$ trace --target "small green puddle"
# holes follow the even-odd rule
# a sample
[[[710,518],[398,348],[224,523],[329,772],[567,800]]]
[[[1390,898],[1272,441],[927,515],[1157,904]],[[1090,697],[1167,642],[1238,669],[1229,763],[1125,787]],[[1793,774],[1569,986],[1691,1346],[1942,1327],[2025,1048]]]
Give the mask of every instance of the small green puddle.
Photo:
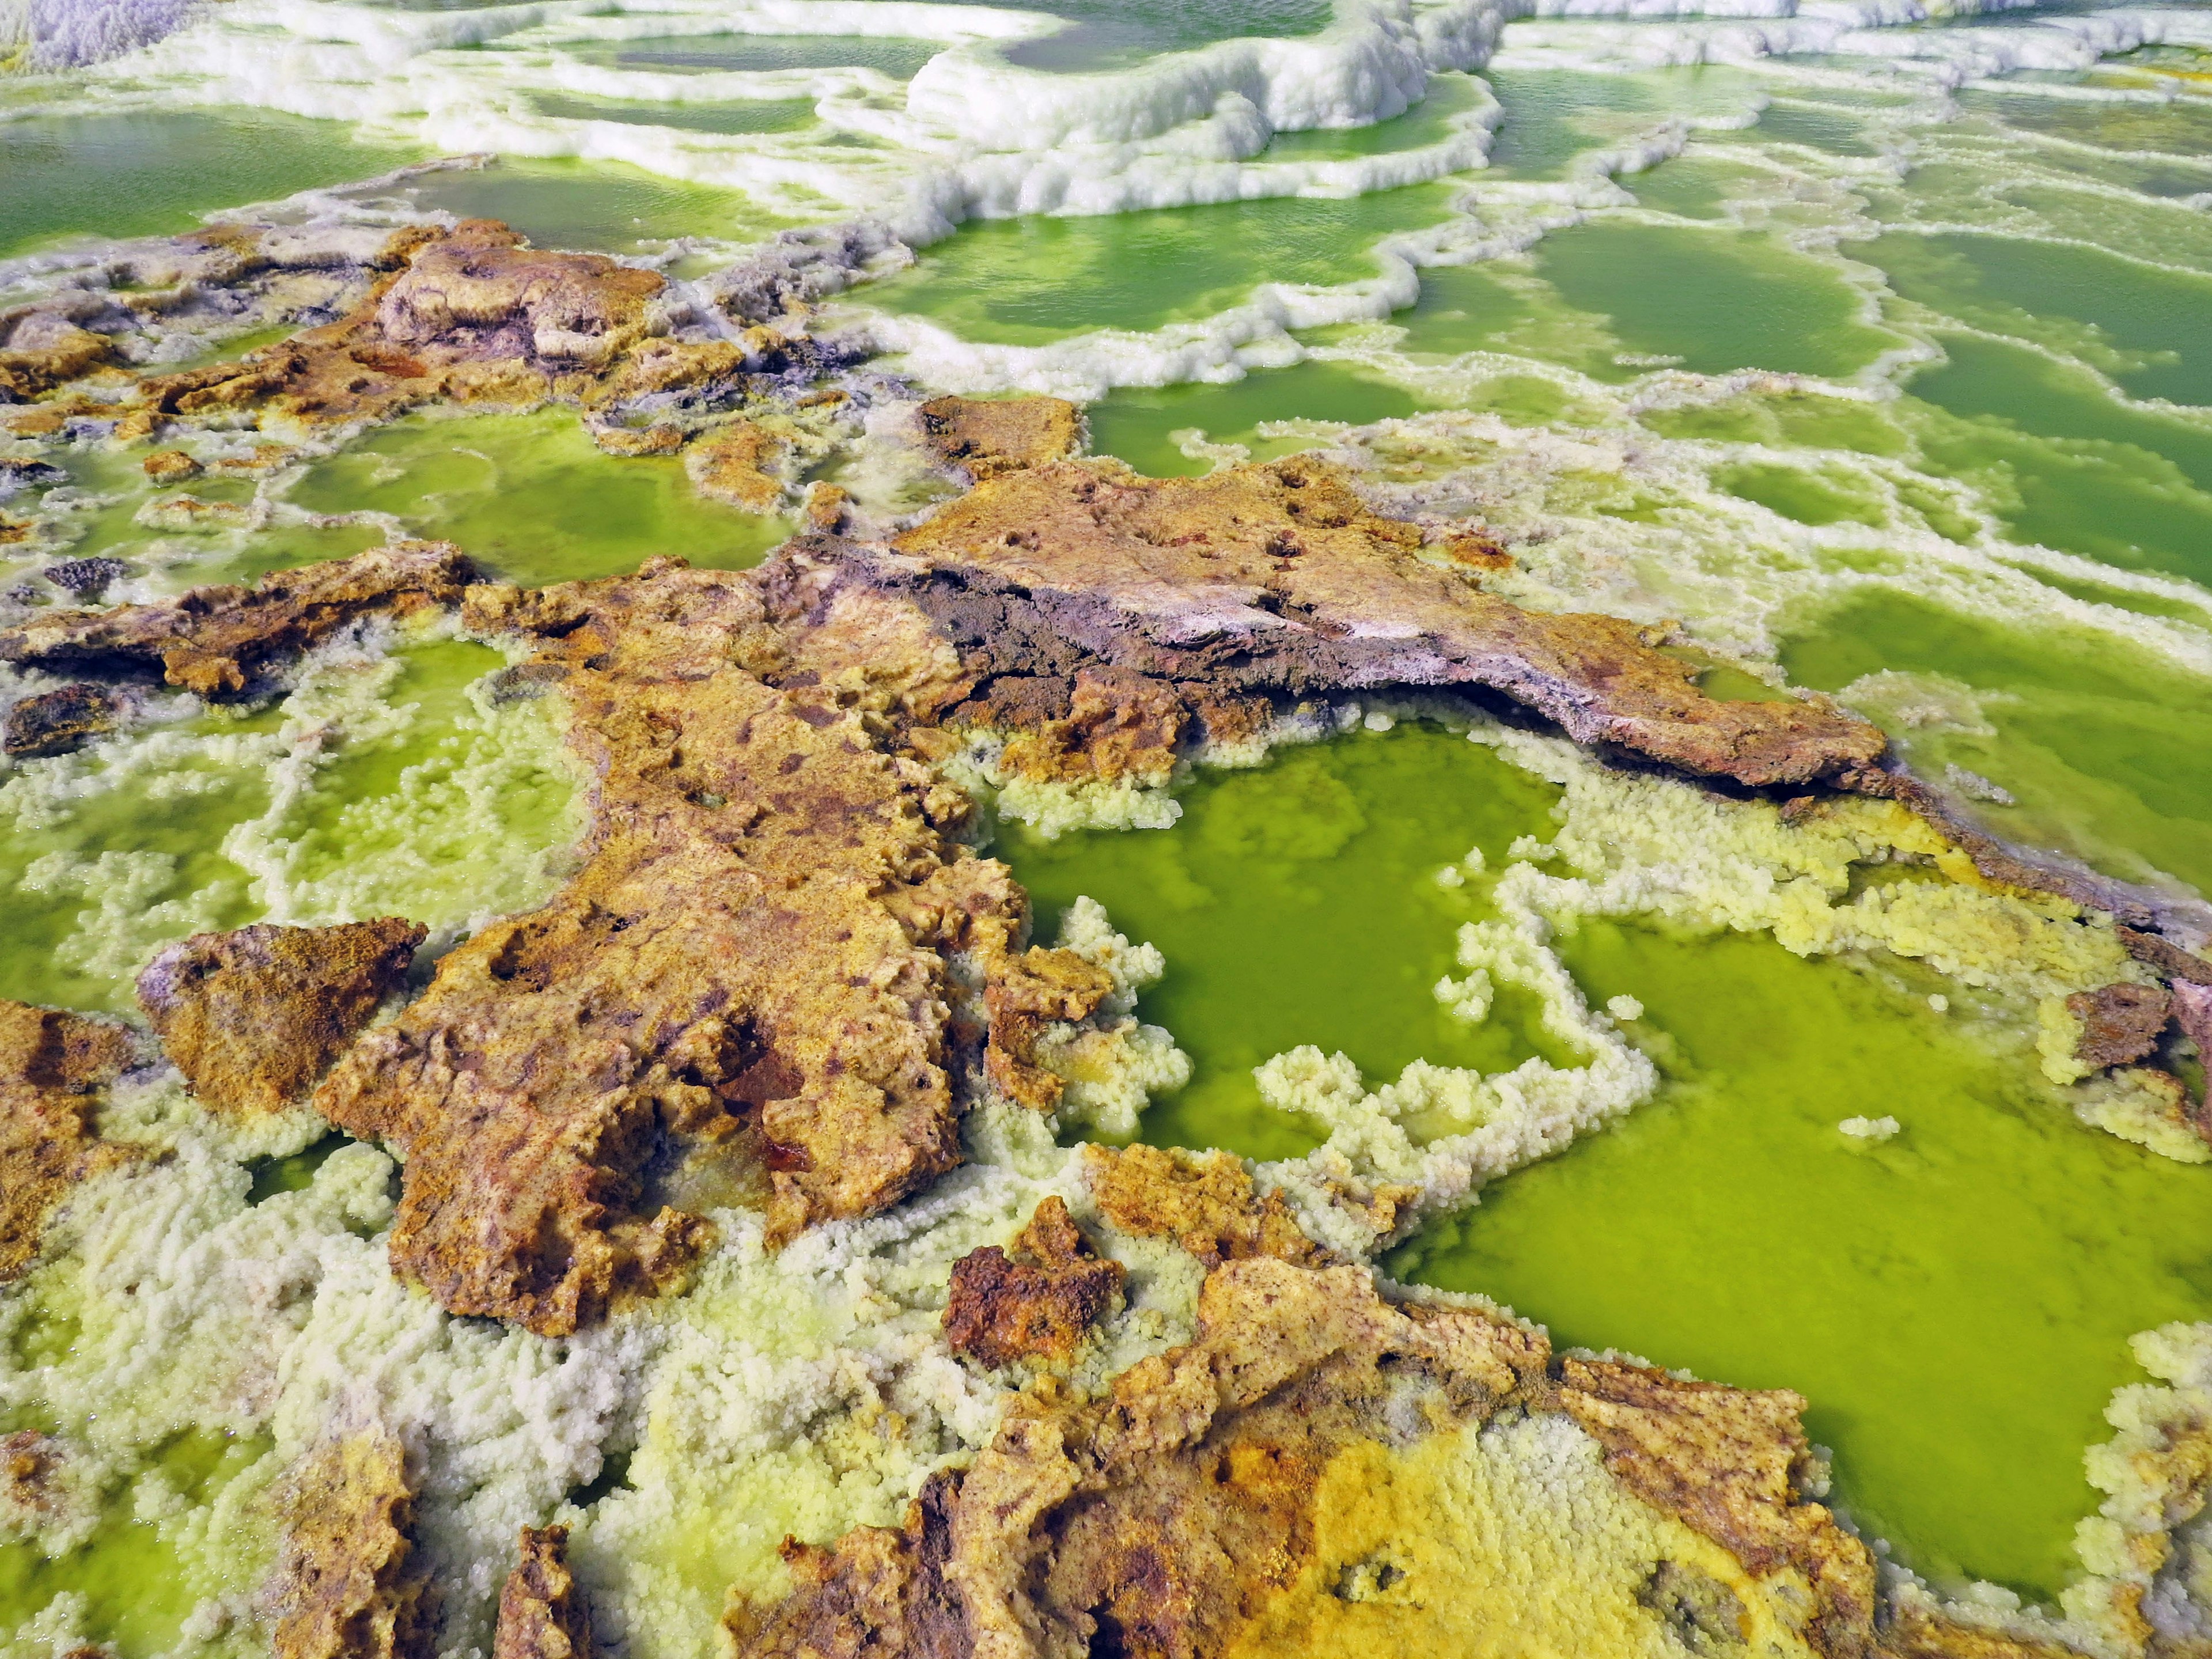
[[[1491,1295],[1547,1323],[1559,1343],[1617,1347],[1732,1385],[1794,1388],[1809,1399],[1808,1433],[1836,1452],[1837,1495],[1869,1533],[1889,1539],[1905,1564],[1943,1579],[1979,1576],[2047,1598],[2078,1573],[2071,1531],[2098,1500],[2082,1475],[2081,1450],[2111,1433],[2100,1417],[2114,1387],[2137,1380],[2126,1339],[2166,1321],[2212,1316],[2212,1170],[2175,1164],[2080,1125],[2034,1075],[2026,1054],[1995,1043],[1962,1007],[1939,1015],[1924,999],[1934,981],[1893,986],[1840,963],[1799,960],[1759,936],[1683,940],[1611,924],[1586,924],[1559,947],[1592,1000],[1627,994],[1644,1005],[1638,1035],[1669,1079],[1662,1097],[1606,1132],[1486,1189],[1483,1203],[1396,1253],[1392,1270],[1425,1282]],[[1837,1129],[1844,1119],[1887,1115],[1903,1126],[1887,1142],[1855,1140]]]
[[[1285,198],[1095,217],[1031,216],[971,223],[927,250],[909,270],[856,291],[856,298],[886,312],[921,314],[972,341],[1021,344],[1049,343],[1073,331],[1103,328],[1146,330],[1215,313],[1241,301],[1261,283],[1340,284],[1378,275],[1372,249],[1384,236],[1436,222],[1448,214],[1453,194],[1446,186],[1420,186],[1346,199]]]
[[[498,575],[531,586],[624,573],[656,555],[678,555],[702,568],[746,568],[792,532],[785,519],[747,514],[698,495],[675,457],[611,457],[597,450],[571,409],[549,408],[526,414],[412,419],[378,431],[340,454],[317,465],[292,491],[289,500],[314,512],[376,511],[396,514],[411,534],[452,540]]]
[[[502,158],[488,167],[432,173],[410,183],[408,192],[422,208],[450,211],[460,217],[489,217],[508,223],[540,247],[623,254],[653,251],[668,241],[691,235],[750,241],[794,222],[766,210],[741,191],[672,180],[620,162]]]
[[[1848,521],[1880,527],[1887,519],[1881,504],[1854,495],[1845,487],[1806,468],[1771,465],[1748,465],[1722,470],[1714,481],[1732,494],[1762,505],[1778,514],[1813,527]]]
[[[1199,476],[1211,470],[1210,459],[1186,455],[1170,434],[1194,428],[1213,443],[1244,445],[1256,459],[1269,459],[1326,441],[1315,437],[1261,437],[1255,428],[1264,422],[1301,418],[1359,425],[1410,416],[1429,406],[1402,388],[1333,362],[1309,361],[1288,368],[1257,371],[1225,386],[1191,383],[1168,387],[1117,390],[1087,409],[1091,453],[1114,455],[1149,477]]]
[[[1885,671],[1929,678],[1871,706],[1920,771],[1940,778],[1952,763],[1992,781],[2015,796],[2017,805],[1993,809],[1992,829],[2023,842],[2068,849],[2118,876],[2143,880],[2160,870],[2212,893],[2212,759],[2200,737],[2212,712],[2212,681],[2160,664],[2148,653],[2113,637],[2061,627],[2009,626],[1895,594],[1868,592],[1810,620],[1784,643],[1781,660],[1791,683],[1831,692]],[[1960,691],[1969,696],[1951,718],[1929,719],[1919,709],[1959,703]]]
[[[0,1544],[0,1628],[10,1629],[66,1593],[83,1598],[82,1634],[94,1643],[111,1644],[123,1659],[150,1659],[177,1646],[185,1620],[199,1602],[213,1595],[249,1593],[265,1561],[250,1545],[240,1563],[222,1561],[223,1523],[187,1544],[179,1535],[190,1522],[159,1523],[135,1518],[137,1487],[152,1480],[195,1509],[208,1504],[266,1455],[269,1442],[196,1429],[175,1437],[153,1458],[150,1468],[109,1498],[90,1541],[52,1559],[30,1541]]]
[[[1391,1080],[1412,1060],[1503,1072],[1535,1053],[1571,1066],[1577,1057],[1552,1053],[1534,1031],[1534,1002],[1501,986],[1489,1021],[1472,1027],[1450,1016],[1431,993],[1437,980],[1456,972],[1456,927],[1489,914],[1481,877],[1447,889],[1434,878],[1479,845],[1494,868],[1519,835],[1548,832],[1554,791],[1466,740],[1425,725],[1401,725],[1385,734],[1361,731],[1316,746],[1279,751],[1267,765],[1250,771],[1203,771],[1180,796],[1184,816],[1171,830],[1074,832],[1051,842],[1008,825],[995,849],[1033,895],[1040,939],[1052,939],[1060,911],[1081,894],[1103,903],[1119,932],[1164,951],[1168,975],[1142,997],[1139,1016],[1166,1027],[1194,1062],[1193,1082],[1145,1115],[1141,1138],[1157,1144],[1228,1147],[1260,1158],[1298,1155],[1316,1143],[1305,1123],[1261,1103],[1251,1070],[1274,1054],[1306,1042],[1348,1054],[1372,1081]]]
[[[809,100],[732,100],[719,104],[629,102],[540,94],[532,100],[534,108],[543,115],[561,119],[610,122],[724,135],[781,133],[804,129],[813,121],[815,105]]]
[[[307,1190],[323,1164],[340,1148],[352,1143],[350,1137],[332,1132],[301,1152],[282,1158],[267,1158],[254,1160],[248,1167],[251,1181],[247,1196],[249,1205],[257,1206],[279,1194]]]

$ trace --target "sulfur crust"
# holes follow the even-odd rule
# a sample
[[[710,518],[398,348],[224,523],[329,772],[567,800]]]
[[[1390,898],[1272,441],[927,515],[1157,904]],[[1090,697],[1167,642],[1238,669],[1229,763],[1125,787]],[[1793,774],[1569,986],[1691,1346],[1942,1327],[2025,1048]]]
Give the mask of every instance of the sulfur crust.
[[[1782,1659],[1810,1652],[1782,1612],[1789,1589],[1759,1583],[1717,1543],[1626,1493],[1604,1469],[1600,1446],[1569,1419],[1517,1416],[1431,1436],[1402,1450],[1375,1441],[1352,1443],[1331,1460],[1316,1483],[1312,1561],[1293,1586],[1273,1601],[1227,1650],[1227,1659],[1297,1655],[1328,1659],[1434,1652],[1478,1659],[1666,1659],[1683,1650],[1638,1598],[1661,1561],[1687,1568],[1727,1587],[1743,1607],[1748,1651]],[[1355,1576],[1386,1565],[1389,1575]]]

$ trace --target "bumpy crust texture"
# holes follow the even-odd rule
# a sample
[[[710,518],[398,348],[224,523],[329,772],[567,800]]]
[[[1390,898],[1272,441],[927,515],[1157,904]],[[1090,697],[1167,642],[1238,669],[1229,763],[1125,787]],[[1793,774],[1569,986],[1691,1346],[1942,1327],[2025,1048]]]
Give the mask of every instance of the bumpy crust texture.
[[[410,1558],[413,1495],[404,1446],[388,1430],[371,1427],[335,1436],[309,1454],[290,1476],[283,1493],[284,1546],[271,1586],[279,1607],[272,1643],[276,1659],[421,1659],[430,1651],[434,1620],[425,1581]]]
[[[161,951],[137,980],[137,998],[167,1053],[202,1100],[218,1111],[243,1115],[276,1112],[302,1098],[385,1000],[400,989],[427,928],[402,918],[313,928],[261,924],[229,933],[197,934]]]
[[[492,1659],[592,1659],[593,1643],[588,1601],[567,1564],[568,1527],[522,1528],[520,1540],[520,1559],[503,1585],[497,1615]]]
[[[91,1121],[98,1091],[120,1074],[134,1056],[131,1034],[120,1025],[50,1008],[0,1000],[0,1284],[21,1276],[35,1261],[46,1217],[70,1188],[137,1156],[131,1149],[100,1139]]]
[[[996,1246],[983,1247],[960,1259],[952,1267],[943,1325],[951,1350],[994,1367],[1031,1358],[1063,1363],[1071,1359],[1089,1328],[1110,1309],[1123,1284],[1124,1270],[1116,1261],[1099,1260],[1076,1227],[1063,1200],[1053,1195],[1042,1202],[1009,1252]]]

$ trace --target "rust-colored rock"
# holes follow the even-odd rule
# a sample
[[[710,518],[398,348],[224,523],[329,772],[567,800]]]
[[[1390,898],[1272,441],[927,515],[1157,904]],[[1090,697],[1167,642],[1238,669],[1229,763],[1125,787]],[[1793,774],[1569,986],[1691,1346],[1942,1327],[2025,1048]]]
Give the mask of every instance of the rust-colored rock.
[[[947,1062],[945,949],[1000,951],[1025,918],[1002,866],[970,857],[945,836],[968,804],[917,763],[884,752],[894,720],[934,702],[955,665],[921,618],[861,592],[830,604],[809,630],[787,637],[771,612],[811,604],[756,576],[652,562],[635,577],[540,590],[471,589],[471,624],[531,641],[537,671],[561,679],[574,716],[570,739],[598,783],[582,869],[544,909],[489,926],[441,960],[434,982],[403,1015],[358,1041],[320,1088],[317,1107],[352,1133],[391,1140],[407,1160],[391,1249],[396,1267],[455,1311],[514,1318],[544,1334],[572,1330],[624,1291],[661,1284],[683,1264],[698,1224],[674,1211],[641,1216],[641,1165],[664,1132],[706,1157],[766,1170],[774,1232],[882,1209],[959,1159]],[[816,650],[840,666],[834,680],[805,665]],[[794,682],[775,690],[744,663]]]
[[[53,1009],[0,1000],[0,1284],[21,1276],[35,1261],[46,1218],[73,1187],[137,1155],[132,1149],[100,1139],[91,1120],[98,1093],[132,1061],[134,1044],[126,1027]]]
[[[167,488],[180,484],[198,476],[203,470],[200,462],[181,450],[168,449],[155,452],[145,457],[142,463],[142,468],[146,477],[158,486]]]
[[[400,988],[427,928],[402,918],[313,928],[258,924],[229,933],[198,934],[164,948],[138,976],[137,998],[172,1060],[210,1109],[240,1116],[275,1112],[301,1100],[385,1000]]]
[[[522,1528],[520,1539],[520,1561],[503,1584],[498,1608],[492,1659],[591,1659],[593,1645],[588,1602],[566,1562],[568,1528],[556,1526],[543,1528]]]
[[[1304,1265],[1322,1262],[1328,1255],[1304,1232],[1278,1191],[1260,1197],[1241,1161],[1225,1152],[1200,1153],[1139,1145],[1119,1150],[1094,1145],[1085,1147],[1085,1170],[1093,1198],[1105,1218],[1125,1233],[1172,1240],[1209,1267],[1261,1255]]]
[[[594,444],[602,453],[625,457],[663,456],[677,453],[684,444],[684,434],[677,427],[663,422],[641,428],[593,423],[589,429]]]
[[[1789,1565],[1808,1578],[1815,1602],[1807,1633],[1817,1653],[1854,1652],[1856,1637],[1873,1624],[1875,1588],[1870,1559],[1864,1547],[1837,1527],[1829,1511],[1803,1496],[1811,1455],[1800,1420],[1806,1401],[1789,1391],[1751,1391],[1676,1379],[1661,1371],[1623,1364],[1565,1358],[1558,1362],[1557,1404],[1605,1447],[1607,1468],[1631,1492],[1722,1545],[1754,1575],[1764,1577]]]
[[[1420,560],[1421,529],[1370,512],[1336,472],[1309,459],[1229,469],[1199,480],[1149,480],[1098,464],[1055,463],[998,473],[894,544],[955,580],[908,580],[917,601],[940,619],[979,683],[1002,675],[1064,677],[1101,664],[1208,687],[1213,696],[1260,692],[1290,698],[1374,687],[1440,686],[1500,693],[1542,714],[1577,740],[1753,786],[1845,778],[1872,765],[1886,742],[1872,725],[1821,702],[1724,702],[1698,690],[1694,667],[1662,653],[1638,626],[1607,616],[1534,614],[1485,592],[1461,571]]]
[[[1110,975],[1073,951],[1033,946],[1022,954],[1002,953],[995,958],[985,999],[991,1019],[985,1064],[991,1080],[1010,1098],[1043,1111],[1057,1104],[1065,1089],[1064,1080],[1034,1063],[1035,1045],[1052,1022],[1082,1020],[1094,1012],[1114,989]]]
[[[24,758],[49,757],[73,751],[94,738],[112,733],[119,723],[120,705],[112,693],[100,687],[79,682],[25,699],[9,708],[0,741],[9,757]]]
[[[471,568],[449,543],[404,543],[372,549],[349,558],[270,573],[252,587],[219,586],[196,589],[176,600],[105,610],[57,611],[0,633],[0,659],[55,672],[110,675],[158,670],[169,684],[214,697],[246,690],[266,669],[303,651],[365,615],[378,611],[400,615],[458,601]]]
[[[1071,1359],[1087,1331],[1109,1309],[1125,1279],[1121,1264],[1098,1258],[1073,1224],[1063,1200],[1055,1196],[1042,1200],[1011,1253],[996,1246],[983,1247],[960,1259],[953,1267],[943,1324],[951,1349],[991,1367],[1030,1358],[1064,1363]]]
[[[2124,925],[2116,927],[2116,934],[2130,955],[2177,983],[2185,982],[2212,988],[2212,962],[2155,933]]]
[[[16,1522],[46,1516],[59,1507],[60,1500],[54,1486],[66,1455],[60,1442],[49,1436],[26,1429],[0,1436],[0,1522]]]
[[[927,446],[939,460],[962,470],[976,482],[1012,471],[1067,459],[1081,445],[1085,423],[1079,406],[1048,396],[988,400],[946,395],[921,404],[917,416]]]
[[[86,330],[54,312],[31,307],[0,313],[0,398],[22,403],[57,387],[111,360],[112,343],[101,335]]]
[[[764,514],[775,511],[782,501],[784,484],[774,468],[788,446],[785,440],[748,420],[739,419],[700,439],[691,448],[686,465],[699,492],[748,511]]]
[[[2092,1067],[2130,1065],[2154,1051],[2169,1020],[2172,1001],[2160,988],[2122,982],[2068,996],[2066,1006],[2082,1028],[2075,1049],[2075,1059]]]
[[[278,1610],[272,1645],[276,1659],[426,1659],[432,1650],[434,1619],[423,1577],[412,1556],[413,1488],[402,1443],[381,1426],[337,1433],[304,1458],[288,1480],[282,1497],[284,1539],[270,1589]]]

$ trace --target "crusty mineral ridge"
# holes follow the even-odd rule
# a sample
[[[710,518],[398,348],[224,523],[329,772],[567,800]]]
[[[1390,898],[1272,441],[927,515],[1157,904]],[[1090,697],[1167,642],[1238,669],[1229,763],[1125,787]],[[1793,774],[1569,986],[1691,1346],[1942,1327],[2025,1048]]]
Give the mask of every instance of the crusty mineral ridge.
[[[1662,1628],[1697,1654],[2029,1656],[2044,1650],[1918,1615],[1893,1647],[1877,1626],[1874,1557],[1803,1491],[1810,1461],[1796,1396],[1710,1388],[1620,1363],[1554,1359],[1542,1335],[1485,1312],[1382,1303],[1359,1267],[1306,1268],[1259,1256],[1217,1267],[1205,1282],[1194,1342],[1129,1369],[1097,1401],[1043,1390],[1017,1397],[998,1435],[964,1475],[934,1479],[899,1529],[860,1528],[828,1550],[787,1545],[795,1592],[772,1609],[739,1603],[727,1620],[740,1659],[1052,1659],[1102,1652],[1151,1656],[1465,1654],[1662,1651]],[[1480,1429],[1523,1418],[1569,1418],[1598,1442],[1611,1498],[1543,1492],[1517,1501],[1496,1474]],[[1568,1606],[1525,1549],[1543,1530],[1569,1559],[1598,1549],[1605,1532],[1632,1528],[1642,1564],[1587,1606]],[[1573,1620],[1576,1632],[1527,1628]]]
[[[949,1347],[988,1366],[1002,1366],[1026,1358],[1065,1363],[1072,1358],[1087,1331],[1110,1307],[1124,1280],[1124,1269],[1116,1262],[1099,1259],[1077,1229],[1062,1200],[1054,1195],[1041,1201],[1030,1224],[1014,1241],[1012,1253],[993,1245],[971,1252],[954,1264],[943,1322]]]
[[[750,421],[740,418],[702,438],[692,448],[687,461],[690,475],[702,493],[754,513],[773,512],[782,500],[785,484],[775,468],[788,445],[787,441]]]
[[[503,1585],[498,1609],[492,1659],[591,1659],[593,1647],[588,1602],[566,1562],[568,1528],[562,1525],[542,1528],[523,1528],[520,1534],[520,1560]]]
[[[272,1642],[276,1659],[425,1659],[432,1648],[434,1619],[418,1563],[410,1559],[414,1492],[402,1443],[387,1430],[374,1426],[337,1434],[301,1460],[282,1492],[283,1547],[270,1586],[278,1612]]]
[[[2074,1054],[2082,1064],[2094,1067],[2131,1065],[2155,1049],[2172,1014],[2172,999],[2160,988],[2129,983],[2117,983],[2068,996],[2065,1005],[2082,1028]]]
[[[0,633],[0,659],[64,673],[115,674],[158,670],[168,683],[210,696],[244,691],[269,667],[297,654],[362,617],[377,612],[401,615],[459,601],[471,568],[458,549],[444,543],[400,543],[369,550],[351,557],[270,573],[250,588],[228,586],[195,589],[174,600],[94,611],[58,611]]]
[[[916,413],[926,445],[937,458],[978,481],[1012,470],[1066,459],[1076,452],[1083,441],[1084,420],[1079,406],[1055,398],[1030,397],[1011,399],[977,399],[946,395],[921,404]]]
[[[1303,1231],[1279,1191],[1259,1196],[1242,1162],[1225,1152],[1199,1153],[1139,1145],[1119,1150],[1091,1144],[1085,1148],[1085,1175],[1094,1200],[1105,1219],[1127,1234],[1170,1240],[1208,1266],[1266,1255],[1297,1264],[1319,1264],[1327,1255]]]
[[[1200,688],[1216,703],[1241,692],[1294,698],[1366,688],[1437,686],[1497,691],[1540,712],[1576,739],[1753,786],[1844,778],[1872,766],[1886,743],[1874,726],[1821,702],[1716,701],[1696,689],[1693,668],[1654,649],[1636,625],[1606,616],[1531,613],[1482,591],[1465,573],[1419,560],[1420,528],[1370,513],[1338,474],[1309,458],[1228,469],[1199,480],[1151,480],[1100,465],[1059,463],[998,473],[895,542],[897,550],[927,562],[928,575],[908,578],[914,598],[946,628],[988,708],[1011,707],[994,683],[1015,679],[1042,710],[1071,708],[1077,673],[1109,666]]]
[[[134,1058],[131,1036],[125,1027],[50,1008],[0,1000],[0,1284],[21,1276],[35,1261],[45,1220],[53,1207],[74,1186],[137,1155],[130,1148],[100,1139],[91,1120],[98,1091],[118,1075]]]
[[[301,1099],[386,998],[400,988],[427,928],[402,918],[313,928],[259,924],[229,933],[197,934],[164,948],[138,976],[137,999],[171,1058],[204,1102],[218,1111],[241,1115],[276,1112]]]
[[[919,612],[864,589],[815,591],[805,572],[719,574],[656,560],[634,577],[540,590],[471,588],[465,615],[477,631],[518,635],[536,648],[532,674],[563,684],[572,712],[571,741],[596,782],[582,869],[545,908],[487,927],[442,959],[432,986],[398,1019],[358,1041],[321,1086],[316,1105],[349,1132],[392,1141],[407,1160],[391,1249],[395,1264],[453,1311],[509,1317],[549,1334],[575,1329],[625,1288],[658,1285],[681,1266],[698,1224],[672,1209],[645,1219],[642,1170],[664,1135],[708,1155],[765,1165],[773,1232],[878,1211],[958,1161],[945,953],[969,952],[989,995],[1006,974],[1035,970],[1018,954],[1026,903],[1003,869],[947,840],[969,805],[918,763],[885,751],[894,731],[940,705],[958,665]]]
[[[120,711],[114,694],[100,687],[79,682],[24,699],[9,709],[4,724],[4,750],[10,757],[27,758],[48,757],[74,751],[87,742],[116,731]]]

